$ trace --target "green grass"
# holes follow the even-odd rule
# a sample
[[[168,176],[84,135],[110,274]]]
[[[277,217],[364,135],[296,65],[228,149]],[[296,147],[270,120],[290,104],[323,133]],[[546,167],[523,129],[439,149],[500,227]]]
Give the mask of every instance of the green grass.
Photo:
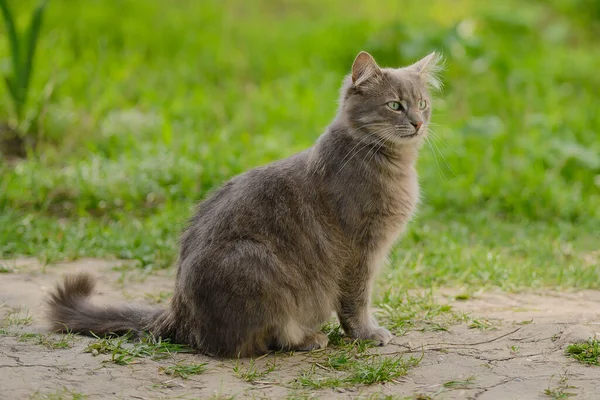
[[[30,325],[33,321],[33,317],[29,314],[29,310],[26,308],[17,307],[9,310],[6,314],[0,321],[0,328],[6,328],[12,326],[19,326]]]
[[[300,386],[315,389],[346,387],[360,385],[371,385],[379,383],[393,382],[398,378],[405,375],[410,368],[419,364],[420,359],[397,356],[389,357],[376,354],[349,352],[345,349],[328,357],[326,364],[313,363],[310,369],[306,370],[297,378],[297,382]]]
[[[189,376],[196,375],[204,373],[207,369],[207,363],[200,363],[198,364],[190,364],[192,365],[178,364],[174,365],[165,367],[161,367],[161,371],[168,375],[171,375],[175,377],[180,377],[183,379],[188,379]]]
[[[477,377],[473,376],[466,377],[468,378],[457,380],[453,380],[445,382],[442,386],[445,388],[450,389],[463,389],[468,388],[475,383],[476,378]]]
[[[578,395],[572,392],[572,389],[576,389],[576,387],[568,383],[569,377],[566,372],[563,374],[559,375],[557,385],[552,387],[549,384],[549,387],[543,391],[545,397],[557,400],[567,399],[571,397],[575,397]]]
[[[377,314],[382,324],[383,324],[394,333],[398,335],[404,335],[407,330],[414,329],[426,331],[446,331],[451,326],[468,319],[468,317],[460,313],[454,311],[450,305],[440,305],[435,302],[431,291],[421,295],[399,291],[388,283],[389,286],[384,286],[383,294],[378,302],[380,309]],[[395,285],[395,280],[391,282]]]
[[[351,387],[359,385],[371,385],[379,383],[393,382],[399,377],[406,375],[409,369],[420,364],[421,358],[383,355],[372,351],[373,347],[372,342],[355,340],[351,341],[345,341],[340,333],[340,328],[332,325],[326,325],[324,330],[332,341],[327,349],[308,353],[307,360],[310,366],[302,371],[301,375],[295,381],[299,387],[309,389],[317,389],[347,387]]]
[[[600,341],[594,338],[595,339],[590,339],[584,343],[578,343],[569,345],[566,350],[566,354],[571,357],[577,360],[581,363],[588,365],[600,366]]]
[[[483,318],[472,318],[469,323],[468,326],[469,329],[474,329],[485,330],[496,329],[493,323],[487,319]]]
[[[65,388],[61,390],[57,390],[53,392],[44,393],[36,392],[32,395],[30,397],[31,400],[83,400],[87,398],[87,396],[81,393]]]
[[[18,32],[15,28],[15,21],[9,5],[6,0],[0,0],[0,8],[2,11],[3,20],[10,46],[11,53],[12,69],[11,73],[4,76],[4,80],[8,91],[13,102],[13,109],[18,119],[17,123],[22,123],[24,107],[27,101],[28,90],[36,47],[43,19],[44,10],[47,5],[47,0],[41,0],[34,9],[31,16],[31,20],[26,32]]]
[[[195,351],[185,346],[171,343],[169,340],[163,340],[149,335],[145,335],[139,340],[133,340],[127,336],[99,338],[87,346],[84,351],[95,356],[102,354],[110,354],[111,357],[109,361],[119,365],[127,365],[132,363],[138,358],[149,357],[153,359],[163,359],[175,353],[190,353]]]
[[[31,342],[40,345],[44,346],[50,350],[63,349],[68,349],[72,347],[72,342],[75,340],[76,336],[70,333],[63,335],[57,336],[50,334],[25,333],[18,336],[18,342]]]
[[[265,377],[272,372],[276,370],[277,366],[275,357],[262,368],[257,365],[254,359],[250,359],[248,362],[248,365],[244,365],[244,363],[239,360],[236,360],[233,370],[234,374],[239,378],[247,382],[254,382],[261,379]]]
[[[242,171],[292,154],[311,145],[334,115],[339,84],[359,50],[371,51],[381,65],[403,66],[436,49],[446,56],[445,88],[434,103],[434,146],[424,148],[418,166],[423,193],[421,211],[391,256],[391,263],[381,280],[380,291],[450,285],[499,286],[510,291],[525,288],[600,288],[598,229],[600,222],[600,119],[596,106],[600,83],[597,37],[600,32],[600,7],[592,0],[506,1],[396,1],[360,2],[350,7],[342,0],[324,2],[265,0],[253,2],[176,0],[176,6],[168,7],[158,0],[114,0],[83,2],[54,0],[48,5],[39,41],[25,114],[41,110],[36,135],[44,141],[28,159],[15,164],[0,158],[0,259],[30,254],[49,262],[86,256],[132,259],[145,269],[172,267],[177,253],[177,239],[196,202],[228,178]],[[24,29],[36,1],[26,0],[11,3],[19,29]],[[5,87],[0,90],[0,121],[14,119]],[[9,54],[4,25],[0,29],[0,54]],[[393,323],[402,331],[402,316]]]

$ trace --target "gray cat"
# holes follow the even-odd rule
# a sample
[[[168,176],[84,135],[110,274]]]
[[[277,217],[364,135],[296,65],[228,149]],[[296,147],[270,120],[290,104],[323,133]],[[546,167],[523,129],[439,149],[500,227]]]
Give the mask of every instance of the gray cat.
[[[201,204],[183,235],[173,298],[167,310],[126,305],[100,308],[89,301],[95,281],[88,273],[70,276],[49,296],[50,318],[54,330],[103,335],[145,331],[195,348],[209,355],[235,357],[255,356],[273,350],[307,351],[327,346],[328,337],[318,329],[335,311],[346,334],[354,338],[370,340],[384,346],[391,340],[391,333],[378,325],[369,312],[374,277],[394,241],[404,229],[420,199],[415,163],[431,116],[429,88],[439,88],[440,57],[433,53],[414,64],[400,69],[380,68],[368,53],[360,52],[352,65],[352,73],[345,78],[341,91],[339,110],[334,120],[312,148],[286,159],[253,169],[230,180]]]

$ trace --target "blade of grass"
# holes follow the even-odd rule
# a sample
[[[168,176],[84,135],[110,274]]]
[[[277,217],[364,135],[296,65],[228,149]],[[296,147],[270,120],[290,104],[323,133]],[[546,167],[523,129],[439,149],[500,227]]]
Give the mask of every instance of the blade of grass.
[[[19,120],[21,119],[22,109],[20,105],[20,96],[19,83],[21,79],[19,75],[21,71],[20,64],[20,55],[19,42],[12,14],[9,9],[6,0],[0,0],[0,7],[4,20],[11,50],[11,56],[13,69],[12,72],[12,78],[8,77],[6,79],[7,84],[15,102],[15,111]]]
[[[0,0],[0,7],[3,15],[10,46],[12,55],[13,71],[14,74],[17,74],[19,70],[19,44],[13,17],[11,13],[5,0]]]
[[[28,91],[32,67],[40,31],[43,20],[43,14],[44,10],[47,5],[47,0],[41,0],[33,13],[28,32],[27,37],[23,70],[21,77],[20,87],[23,89],[23,96],[22,101],[25,103]]]
[[[15,101],[18,96],[18,90],[16,86],[15,85],[15,81],[10,76],[6,76],[5,78],[5,82],[9,90],[10,94]]]

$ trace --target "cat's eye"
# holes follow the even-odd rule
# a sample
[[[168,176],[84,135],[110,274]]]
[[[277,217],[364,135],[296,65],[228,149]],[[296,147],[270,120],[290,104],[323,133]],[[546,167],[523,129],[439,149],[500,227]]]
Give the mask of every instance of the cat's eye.
[[[387,106],[391,109],[395,111],[399,111],[403,109],[403,107],[401,103],[396,101],[392,101],[387,103]]]
[[[420,110],[425,110],[423,109],[427,108],[427,106],[428,104],[426,100],[420,100],[418,104]]]

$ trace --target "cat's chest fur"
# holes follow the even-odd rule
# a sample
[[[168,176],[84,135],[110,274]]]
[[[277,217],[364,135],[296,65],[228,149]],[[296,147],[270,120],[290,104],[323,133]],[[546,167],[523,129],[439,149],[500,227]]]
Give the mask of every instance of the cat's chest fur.
[[[324,162],[321,185],[321,189],[325,191],[331,212],[339,223],[351,247],[361,252],[385,253],[403,230],[413,214],[419,201],[419,188],[417,175],[414,165],[416,158],[409,153],[399,158],[391,159],[384,154],[371,154],[368,149],[364,149],[365,155],[358,153],[352,159],[340,163],[338,159],[344,160],[342,156],[330,157]],[[344,153],[344,146],[336,146],[336,150],[340,150],[340,154]],[[330,151],[329,156],[337,152]],[[364,161],[368,158],[369,162]]]
[[[385,170],[381,171],[381,167],[370,174],[368,179],[369,183],[362,188],[362,192],[356,194],[356,210],[358,214],[353,229],[358,244],[377,252],[381,251],[386,252],[395,240],[402,232],[414,213],[419,200],[419,189],[417,173],[412,164],[406,165],[395,165],[385,166]]]
[[[381,190],[378,194],[378,205],[373,206],[378,209],[371,214],[366,213],[366,218],[372,218],[372,223],[365,222],[364,229],[370,233],[365,235],[365,240],[362,244],[363,248],[368,251],[373,262],[378,266],[383,261],[395,241],[404,231],[418,205],[420,193],[417,174],[412,165],[400,172],[393,178],[383,179]]]

